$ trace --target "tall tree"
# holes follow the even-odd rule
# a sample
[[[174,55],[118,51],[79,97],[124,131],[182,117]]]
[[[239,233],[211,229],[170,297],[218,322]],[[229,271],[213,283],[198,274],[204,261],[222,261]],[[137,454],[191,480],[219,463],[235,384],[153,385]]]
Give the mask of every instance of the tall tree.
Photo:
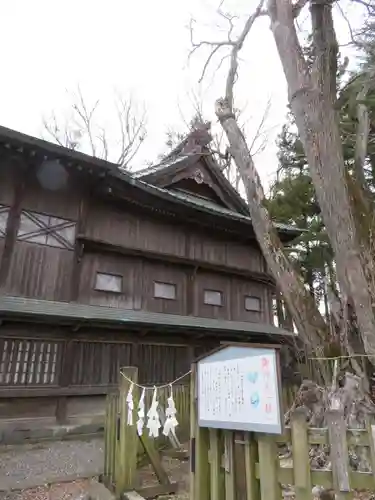
[[[264,203],[264,195],[254,163],[244,136],[237,125],[233,111],[233,95],[238,67],[238,55],[254,23],[259,16],[265,15],[270,18],[272,32],[287,82],[290,105],[307,160],[309,171],[322,217],[334,255],[341,292],[352,302],[360,333],[367,353],[375,356],[375,317],[372,305],[375,299],[375,270],[372,254],[372,237],[373,227],[369,197],[355,168],[351,177],[347,172],[337,108],[337,69],[338,46],[333,24],[332,3],[326,0],[310,3],[310,9],[312,50],[311,61],[305,56],[297,34],[296,20],[307,1],[294,4],[289,0],[269,0],[266,6],[264,1],[260,2],[256,10],[248,18],[238,38],[215,43],[204,41],[197,44],[211,45],[212,49],[217,51],[219,47],[230,46],[230,67],[227,78],[225,96],[216,102],[216,114],[226,133],[234,159],[244,181],[255,232],[269,266],[276,278],[301,337],[308,343],[315,345],[327,336],[327,326],[315,304],[292,265],[273,229],[272,223]]]

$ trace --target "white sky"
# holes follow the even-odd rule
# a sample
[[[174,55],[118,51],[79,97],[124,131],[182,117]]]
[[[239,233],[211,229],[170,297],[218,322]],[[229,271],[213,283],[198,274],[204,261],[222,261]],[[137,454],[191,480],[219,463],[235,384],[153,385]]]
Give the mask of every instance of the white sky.
[[[103,102],[103,125],[109,126],[113,116],[107,103],[111,102],[114,88],[125,94],[129,92],[146,105],[148,118],[148,138],[135,166],[137,168],[164,151],[165,133],[168,128],[176,127],[183,131],[183,119],[190,120],[192,108],[188,95],[193,90],[203,101],[205,115],[214,122],[214,100],[223,93],[225,65],[212,84],[214,64],[202,87],[196,84],[206,56],[204,52],[195,56],[191,64],[187,66],[187,57],[190,47],[189,19],[193,14],[202,33],[210,26],[205,37],[221,38],[220,31],[212,25],[219,19],[213,17],[215,0],[60,0],[3,0],[0,19],[0,42],[2,49],[2,75],[0,83],[0,124],[32,135],[41,136],[43,132],[42,118],[53,110],[64,111],[69,103],[67,92],[75,89],[78,83],[89,104],[100,98]],[[246,107],[247,128],[249,135],[255,130],[270,97],[273,103],[267,124],[269,131],[268,149],[257,158],[257,166],[266,185],[276,168],[274,140],[284,120],[286,109],[286,90],[284,78],[267,20],[262,18],[257,23],[244,49],[239,81],[236,88],[237,105]],[[232,0],[226,9],[244,14],[251,2],[243,0]],[[340,17],[336,26],[341,40],[348,41],[347,23]],[[358,24],[361,13],[358,5],[351,8],[350,17]]]

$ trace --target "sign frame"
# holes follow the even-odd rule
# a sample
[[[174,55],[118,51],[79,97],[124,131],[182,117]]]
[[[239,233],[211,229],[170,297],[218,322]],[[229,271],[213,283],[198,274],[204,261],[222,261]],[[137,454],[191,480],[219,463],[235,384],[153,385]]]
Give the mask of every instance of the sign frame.
[[[221,346],[207,353],[195,360],[196,386],[196,390],[197,420],[199,427],[241,431],[247,431],[271,434],[283,434],[284,428],[284,415],[282,409],[282,396],[280,358],[280,345],[276,344],[234,343],[223,343]],[[215,364],[229,362],[237,360],[251,359],[253,357],[258,357],[264,355],[270,357],[273,361],[273,383],[276,402],[276,421],[267,423],[256,421],[245,421],[242,418],[240,422],[233,421],[229,419],[225,420],[217,419],[207,419],[202,417],[203,409],[200,402],[200,382],[201,372],[205,367],[211,363]]]

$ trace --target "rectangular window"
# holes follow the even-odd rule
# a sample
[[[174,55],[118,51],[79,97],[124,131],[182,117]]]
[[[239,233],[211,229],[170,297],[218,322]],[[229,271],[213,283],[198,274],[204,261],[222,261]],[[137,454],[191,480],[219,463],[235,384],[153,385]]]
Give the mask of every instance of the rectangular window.
[[[96,275],[95,288],[96,290],[116,293],[122,293],[122,276],[118,275],[111,274],[99,272],[98,271]]]
[[[17,240],[33,243],[72,250],[74,247],[76,222],[52,216],[24,210],[21,214],[19,228],[17,236]]]
[[[165,299],[174,300],[176,299],[176,285],[174,284],[169,283],[157,282],[155,280],[154,285],[154,297],[157,298],[161,298]]]
[[[204,290],[204,303],[208,305],[218,306],[222,306],[223,304],[223,294],[221,291],[209,290]]]
[[[7,222],[9,214],[9,207],[8,207],[1,205],[0,206],[0,237],[5,237]]]
[[[261,301],[259,297],[249,296],[245,296],[245,310],[248,311],[260,312],[261,310]]]

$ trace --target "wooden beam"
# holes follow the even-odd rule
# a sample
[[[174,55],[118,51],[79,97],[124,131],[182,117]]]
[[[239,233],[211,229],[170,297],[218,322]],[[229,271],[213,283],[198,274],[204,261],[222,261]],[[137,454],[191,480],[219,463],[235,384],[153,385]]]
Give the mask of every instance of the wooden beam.
[[[24,165],[14,158],[12,158],[8,161],[12,162],[14,169],[13,181],[15,186],[13,202],[9,212],[6,229],[3,252],[0,264],[0,287],[4,288],[6,284],[11,264],[11,260],[17,236],[22,208],[22,202],[27,185],[30,177],[34,171],[34,168],[27,170]]]
[[[116,328],[87,328],[83,329],[78,332],[73,332],[67,327],[62,327],[54,331],[48,328],[45,322],[41,325],[27,321],[20,323],[18,319],[14,329],[8,330],[4,327],[1,331],[1,338],[12,338],[29,340],[32,339],[41,339],[47,341],[65,341],[68,335],[70,340],[97,343],[131,344],[135,343],[140,345],[145,344],[176,346],[202,346],[214,342],[219,343],[219,340],[214,335],[206,335],[202,338],[197,337],[202,335],[198,332],[194,335],[178,335],[174,332],[172,335],[153,333],[148,334],[146,337],[139,338],[139,330],[136,329],[124,332],[122,325],[121,332]]]
[[[84,249],[84,243],[77,236],[85,231],[90,204],[90,193],[85,193],[80,201],[78,218],[77,223],[77,232],[74,247],[73,260],[71,272],[70,291],[70,295],[69,300],[74,302],[78,300],[79,296],[79,290],[82,264],[82,260]]]
[[[144,258],[150,260],[171,263],[181,266],[185,266],[194,269],[194,268],[234,276],[250,279],[273,287],[275,282],[271,275],[263,272],[257,272],[231,266],[225,266],[199,260],[195,260],[175,255],[135,248],[127,247],[110,243],[105,241],[93,238],[83,234],[78,234],[77,238],[85,243],[85,250],[93,252],[105,252]]]
[[[118,385],[106,385],[104,386],[84,386],[62,387],[51,386],[47,387],[26,387],[24,386],[0,387],[0,400],[4,398],[17,398],[48,397],[82,396],[105,395],[116,389]]]

